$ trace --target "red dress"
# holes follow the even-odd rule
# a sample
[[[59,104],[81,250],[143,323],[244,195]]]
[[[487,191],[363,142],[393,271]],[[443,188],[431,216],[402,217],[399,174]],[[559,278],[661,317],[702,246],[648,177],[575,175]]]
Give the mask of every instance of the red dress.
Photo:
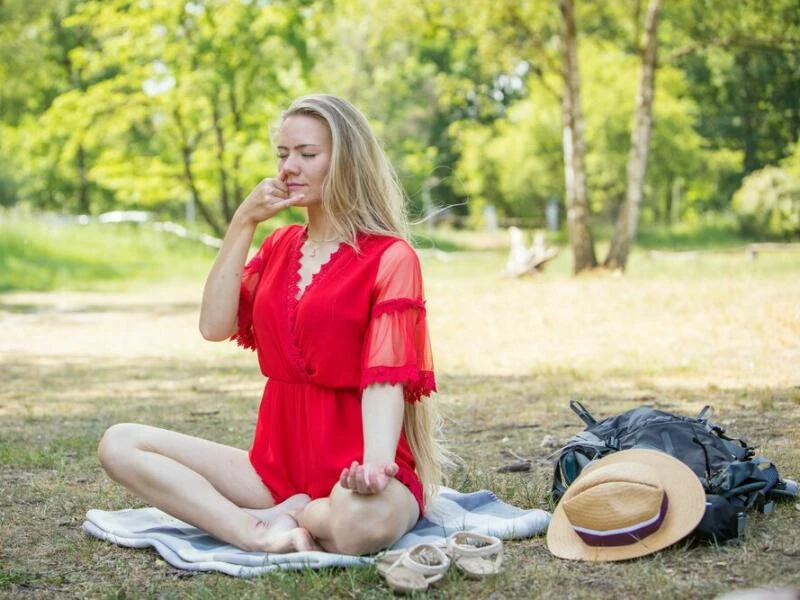
[[[358,252],[342,243],[297,299],[301,253],[307,230],[298,224],[275,230],[244,268],[240,295],[237,332],[232,338],[243,346],[256,349],[261,372],[268,378],[261,403],[249,459],[277,503],[297,493],[305,493],[313,498],[328,497],[342,470],[354,461],[363,462],[361,392],[373,382],[403,383],[405,401],[414,402],[436,390],[425,314],[424,295],[418,256],[406,242],[395,237],[358,234]],[[406,436],[401,432],[395,460],[400,468],[396,478],[410,489],[423,513],[423,490]]]

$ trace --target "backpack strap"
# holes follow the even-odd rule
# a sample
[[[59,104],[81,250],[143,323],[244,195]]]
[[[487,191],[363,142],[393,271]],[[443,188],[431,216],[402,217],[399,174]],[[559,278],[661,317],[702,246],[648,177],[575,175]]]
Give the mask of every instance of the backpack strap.
[[[597,423],[596,419],[589,412],[578,400],[571,399],[569,403],[570,408],[576,413],[587,426],[591,426]]]
[[[705,423],[713,412],[713,408],[709,405],[705,405],[697,415],[696,420]]]
[[[719,424],[708,420],[713,413],[713,408],[709,405],[705,405],[698,415],[695,420],[703,426],[709,432],[725,442],[728,450],[734,455],[737,460],[746,461],[755,456],[755,448],[749,445],[746,440],[739,438],[734,438],[726,435],[726,429]]]

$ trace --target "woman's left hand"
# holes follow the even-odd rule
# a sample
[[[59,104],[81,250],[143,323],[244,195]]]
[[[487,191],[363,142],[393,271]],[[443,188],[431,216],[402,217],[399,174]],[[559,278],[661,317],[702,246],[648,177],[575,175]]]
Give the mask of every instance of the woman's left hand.
[[[349,468],[345,468],[341,473],[339,482],[342,487],[361,494],[376,494],[381,492],[387,487],[390,480],[397,474],[399,467],[393,462],[378,463],[374,462],[366,462],[361,465],[355,460]]]

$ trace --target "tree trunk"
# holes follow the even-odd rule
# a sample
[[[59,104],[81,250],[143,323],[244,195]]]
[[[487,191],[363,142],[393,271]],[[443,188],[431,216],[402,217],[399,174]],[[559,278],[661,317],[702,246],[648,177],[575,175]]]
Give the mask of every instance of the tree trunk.
[[[243,201],[245,196],[241,186],[240,179],[242,153],[240,149],[240,144],[235,143],[233,151],[233,167],[232,171],[233,187],[233,199],[237,206]],[[238,133],[242,131],[242,120],[235,91],[235,81],[231,81],[228,87],[229,106],[233,120],[233,130]]]
[[[192,157],[193,151],[187,144],[181,147],[184,171],[184,176],[195,206],[203,218],[209,225],[216,236],[222,238],[225,232],[212,215],[201,199],[194,178],[192,170]]]
[[[227,171],[225,165],[225,140],[219,104],[219,90],[213,89],[211,99],[213,128],[215,133],[216,149],[220,182],[220,210],[226,223],[230,222],[232,214],[229,197]]]
[[[89,185],[87,173],[86,154],[83,144],[79,144],[76,156],[79,182],[78,205],[78,212],[87,215],[91,214],[90,200],[89,195]]]
[[[653,120],[652,113],[657,56],[657,33],[661,0],[650,0],[646,15],[644,43],[640,84],[637,96],[635,117],[631,137],[631,144],[628,158],[626,196],[623,206],[618,216],[608,254],[603,265],[611,269],[625,269],[632,244],[636,237],[643,196],[648,152]]]
[[[669,206],[670,211],[668,215],[668,223],[671,227],[675,223],[680,222],[680,218],[682,207],[682,202],[684,191],[685,180],[680,177],[676,177],[672,182],[669,192],[670,201]]]
[[[201,199],[200,194],[195,181],[192,166],[193,144],[190,140],[183,122],[179,109],[175,108],[173,112],[178,129],[180,133],[180,143],[184,176],[185,181],[191,195],[194,205],[201,215],[211,228],[216,236],[222,238],[225,232],[211,213],[208,208]]]
[[[577,51],[577,35],[575,23],[573,0],[559,0],[559,6],[562,16],[562,74],[564,82],[564,89],[562,97],[563,123],[563,137],[568,231],[574,259],[574,273],[579,273],[584,270],[595,268],[597,263],[590,223],[590,216],[585,166],[585,145],[583,137],[584,124],[581,110],[580,91],[580,82]]]

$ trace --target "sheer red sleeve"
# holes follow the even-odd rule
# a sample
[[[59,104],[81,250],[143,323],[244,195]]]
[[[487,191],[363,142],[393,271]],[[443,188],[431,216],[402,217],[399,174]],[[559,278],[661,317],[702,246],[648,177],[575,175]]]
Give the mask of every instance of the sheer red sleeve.
[[[242,347],[255,350],[255,340],[253,334],[253,310],[255,294],[269,249],[272,244],[272,237],[270,236],[263,243],[257,252],[246,264],[243,270],[237,314],[237,331],[231,336],[230,340],[235,341]]]
[[[361,383],[362,390],[372,383],[403,383],[405,401],[414,403],[436,390],[432,356],[427,326],[424,293],[419,260],[413,249],[406,242],[397,242],[390,246],[382,255],[375,283],[370,319],[363,356]]]

